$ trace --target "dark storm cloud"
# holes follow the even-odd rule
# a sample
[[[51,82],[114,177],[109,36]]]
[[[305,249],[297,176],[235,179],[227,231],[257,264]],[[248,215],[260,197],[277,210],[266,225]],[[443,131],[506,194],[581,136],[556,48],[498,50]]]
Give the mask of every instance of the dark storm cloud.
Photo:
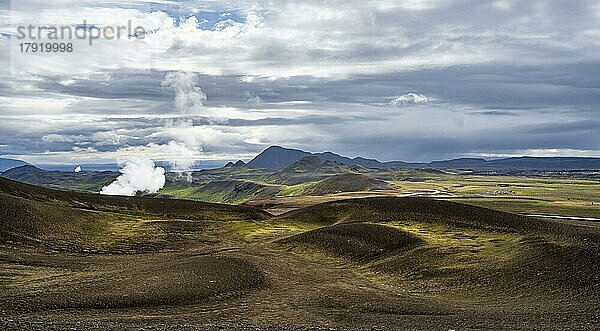
[[[565,132],[569,132],[581,134],[588,132],[594,135],[590,137],[586,137],[582,140],[589,140],[589,138],[599,138],[592,142],[596,145],[600,145],[600,120],[596,119],[591,119],[589,120],[582,120],[570,121],[559,123],[555,123],[533,124],[520,127],[518,131],[521,132],[535,134],[543,134],[552,135],[557,133],[557,131]]]
[[[68,94],[76,96],[85,96],[103,99],[120,99],[124,98],[139,99],[154,101],[166,100],[166,93],[160,83],[164,78],[164,74],[156,72],[146,71],[139,71],[135,72],[111,72],[107,75],[100,75],[97,77],[86,77],[86,79],[74,79],[71,85],[64,86],[59,82],[46,80],[39,86],[45,89],[60,93]]]
[[[250,111],[263,111],[265,117],[256,119],[234,118],[217,119],[200,116],[180,116],[174,121],[195,126],[257,127],[266,126],[308,125],[315,128],[338,127],[346,123],[364,122],[366,131],[370,121],[385,121],[388,112],[404,111],[391,109],[386,103],[391,97],[413,91],[424,93],[435,100],[431,105],[415,110],[426,114],[432,108],[452,108],[454,104],[469,107],[456,109],[455,124],[461,124],[460,117],[469,114],[484,117],[512,117],[517,124],[520,117],[527,113],[538,114],[541,123],[501,128],[491,136],[489,131],[468,133],[464,138],[448,138],[442,133],[428,132],[426,137],[405,136],[400,132],[386,136],[361,136],[361,132],[353,132],[352,137],[338,137],[339,143],[331,142],[331,148],[357,155],[363,150],[368,150],[372,157],[420,161],[488,151],[504,151],[543,148],[597,149],[599,126],[597,120],[593,120],[595,105],[600,101],[596,91],[600,85],[597,65],[581,64],[543,68],[532,68],[497,66],[459,67],[394,74],[362,76],[341,80],[319,80],[307,77],[295,77],[283,80],[259,80],[252,82],[243,82],[236,76],[199,76],[198,84],[208,96],[207,106],[232,105]],[[173,113],[172,94],[161,85],[165,72],[142,72],[132,71],[127,73],[109,73],[110,81],[104,78],[77,80],[66,86],[48,79],[41,81],[38,86],[49,93],[88,98],[72,106],[84,113],[101,115],[123,113],[163,114]],[[152,142],[144,136],[172,124],[174,120],[156,117],[105,117],[102,128],[94,130],[87,126],[80,128],[61,128],[57,132],[49,131],[42,134],[15,133],[9,130],[0,135],[8,148],[3,148],[3,153],[12,154],[23,151],[40,152],[47,150],[71,150],[73,146],[92,147],[99,151],[110,151],[126,146],[142,146]],[[88,138],[95,133],[106,131],[108,126],[129,131],[133,138],[122,138],[113,145],[100,145]],[[291,109],[298,108],[314,109],[310,115],[288,118],[275,114],[269,117],[269,111],[276,111],[282,107],[278,102],[307,99],[312,103],[284,106]],[[80,141],[44,142],[40,140],[46,134],[60,134],[64,136],[84,136]],[[566,118],[556,123],[546,123],[544,116],[566,113]],[[107,99],[123,103],[116,109],[106,109],[107,104],[97,99]],[[247,104],[248,91],[260,98],[261,104]],[[384,112],[360,111],[360,107],[374,105],[383,108]],[[155,143],[167,143],[168,138],[151,141]],[[258,149],[261,147],[251,146],[244,150]]]
[[[487,116],[517,116],[519,115],[515,112],[503,110],[485,110],[481,111],[475,111],[470,113],[473,114]]]
[[[488,109],[511,109],[520,110],[563,107],[576,108],[593,107],[600,103],[600,64],[596,63],[536,67],[524,66],[494,66],[484,65],[464,67],[460,66],[434,70],[425,70],[377,75],[361,76],[340,80],[326,80],[307,77],[295,77],[277,80],[258,80],[254,82],[241,82],[237,76],[217,76],[199,75],[198,84],[207,95],[207,105],[232,105],[245,108],[278,108],[272,103],[296,100],[307,100],[314,102],[382,104],[394,96],[412,92],[421,92],[444,103],[469,104]],[[92,77],[87,79],[75,80],[66,86],[48,77],[35,84],[45,91],[75,96],[114,100],[119,99],[142,100],[158,103],[163,111],[169,111],[168,106],[174,95],[161,85],[165,72],[129,71],[125,72],[109,72],[106,76]],[[263,104],[256,105],[247,102],[249,94],[259,97]],[[0,86],[0,93],[9,93],[5,84]]]

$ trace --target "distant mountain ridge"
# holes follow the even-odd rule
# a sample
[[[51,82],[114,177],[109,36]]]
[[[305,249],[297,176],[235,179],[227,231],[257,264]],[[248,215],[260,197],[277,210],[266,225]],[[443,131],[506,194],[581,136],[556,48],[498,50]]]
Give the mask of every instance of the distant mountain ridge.
[[[57,188],[65,188],[71,190],[86,192],[99,192],[105,186],[111,183],[119,176],[118,172],[105,171],[99,172],[89,172],[85,171],[80,173],[59,171],[51,171],[40,169],[32,165],[27,164],[22,166],[16,167],[0,173],[1,177],[33,185]]]
[[[313,153],[295,149],[291,149],[278,146],[271,146],[247,163],[247,167],[274,170],[281,170],[304,157],[313,155],[324,161],[330,161],[352,167],[357,166],[375,169],[405,169],[416,168],[449,169],[497,170],[600,170],[600,158],[584,157],[533,157],[527,156],[488,160],[481,158],[462,158],[424,163],[412,163],[400,161],[381,162],[377,160],[360,157],[351,158],[339,155],[332,152]]]
[[[384,164],[374,159],[368,159],[360,157],[350,158],[336,154],[332,152],[312,153],[296,149],[291,149],[278,146],[271,146],[263,151],[253,159],[247,163],[247,166],[253,168],[260,168],[272,170],[281,170],[304,157],[312,155],[317,157],[323,161],[330,161],[349,166],[359,166],[367,168],[390,168]],[[406,164],[403,162],[396,162],[399,164]]]
[[[24,161],[20,160],[1,158],[0,159],[0,172],[3,172],[10,169],[21,166],[28,165],[28,163]]]

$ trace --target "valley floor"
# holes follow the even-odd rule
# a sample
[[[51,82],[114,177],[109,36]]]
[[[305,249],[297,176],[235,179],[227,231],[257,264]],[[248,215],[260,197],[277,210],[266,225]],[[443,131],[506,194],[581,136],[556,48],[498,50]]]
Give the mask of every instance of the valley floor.
[[[94,195],[69,194],[3,181],[0,186],[0,240],[0,328],[5,329],[244,329],[248,330],[393,329],[600,329],[600,229],[551,220],[535,219],[448,201],[420,198],[375,197],[335,201],[307,206],[275,216],[251,208],[140,198],[94,200]]]

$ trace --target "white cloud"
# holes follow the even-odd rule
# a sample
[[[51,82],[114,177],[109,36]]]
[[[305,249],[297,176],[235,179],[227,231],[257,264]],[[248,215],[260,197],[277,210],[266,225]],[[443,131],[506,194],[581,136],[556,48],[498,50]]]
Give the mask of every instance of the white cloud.
[[[514,63],[516,58],[521,64],[558,63],[592,60],[598,45],[593,35],[579,33],[579,26],[594,26],[587,16],[557,23],[553,7],[535,2],[520,4],[504,0],[491,3],[468,4],[473,14],[463,20],[457,20],[455,13],[462,12],[465,1],[414,0],[410,1],[351,1],[343,6],[325,2],[284,2],[230,3],[208,2],[202,6],[211,11],[227,7],[245,16],[239,21],[225,15],[210,29],[199,26],[198,11],[191,10],[197,3],[178,3],[179,8],[191,7],[179,23],[166,13],[174,4],[167,2],[161,6],[142,7],[116,2],[112,9],[109,0],[99,7],[92,2],[82,2],[75,6],[44,8],[35,17],[41,22],[34,22],[28,6],[21,10],[17,5],[10,14],[17,24],[37,23],[44,24],[80,24],[83,18],[100,25],[125,25],[129,20],[151,32],[144,40],[116,41],[100,41],[94,46],[77,45],[77,56],[55,55],[34,61],[32,57],[16,54],[11,57],[14,72],[54,73],[69,76],[96,70],[132,68],[172,71],[190,71],[212,75],[229,74],[242,76],[281,77],[308,75],[319,77],[347,77],[352,75],[407,71],[423,68],[484,63]],[[8,24],[0,24],[0,30],[12,30]],[[506,8],[506,14],[493,8]],[[421,18],[415,22],[415,12]]]
[[[86,139],[86,137],[81,135],[67,135],[67,136],[59,134],[49,134],[42,137],[42,142],[51,143],[57,143],[70,142],[70,143],[82,141]]]
[[[99,131],[101,132],[96,132],[91,135],[90,140],[93,141],[96,146],[116,146],[122,144],[126,140],[126,136],[120,135],[113,131]]]
[[[422,94],[416,93],[410,93],[403,95],[392,98],[389,102],[390,105],[394,107],[399,107],[412,104],[424,104],[429,102],[430,100],[429,98]]]
[[[201,146],[206,145],[215,147],[219,146],[237,144],[243,142],[244,136],[235,132],[228,132],[211,127],[203,126],[176,126],[161,129],[159,132],[149,135],[148,138],[162,138],[173,139],[191,147],[201,148]]]
[[[120,135],[113,131],[97,131],[88,136],[86,135],[66,135],[53,133],[42,136],[41,141],[45,143],[63,143],[86,144],[93,144],[96,146],[115,146],[123,144],[127,138],[126,136]]]
[[[72,79],[64,79],[66,80],[59,81],[59,85],[60,84],[64,86],[70,86],[76,83],[76,81]]]
[[[77,152],[94,153],[98,151],[92,147],[88,147],[84,148],[77,146],[73,146],[72,149],[73,152]]]

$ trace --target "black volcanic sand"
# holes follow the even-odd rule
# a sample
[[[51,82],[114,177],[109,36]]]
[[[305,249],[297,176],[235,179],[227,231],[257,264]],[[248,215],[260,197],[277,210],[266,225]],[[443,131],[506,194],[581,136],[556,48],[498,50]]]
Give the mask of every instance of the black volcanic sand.
[[[242,330],[401,329],[600,329],[600,228],[531,219],[457,203],[417,198],[370,198],[328,203],[305,208],[275,217],[254,208],[169,200],[105,197],[42,189],[0,179],[0,329],[155,329]]]

